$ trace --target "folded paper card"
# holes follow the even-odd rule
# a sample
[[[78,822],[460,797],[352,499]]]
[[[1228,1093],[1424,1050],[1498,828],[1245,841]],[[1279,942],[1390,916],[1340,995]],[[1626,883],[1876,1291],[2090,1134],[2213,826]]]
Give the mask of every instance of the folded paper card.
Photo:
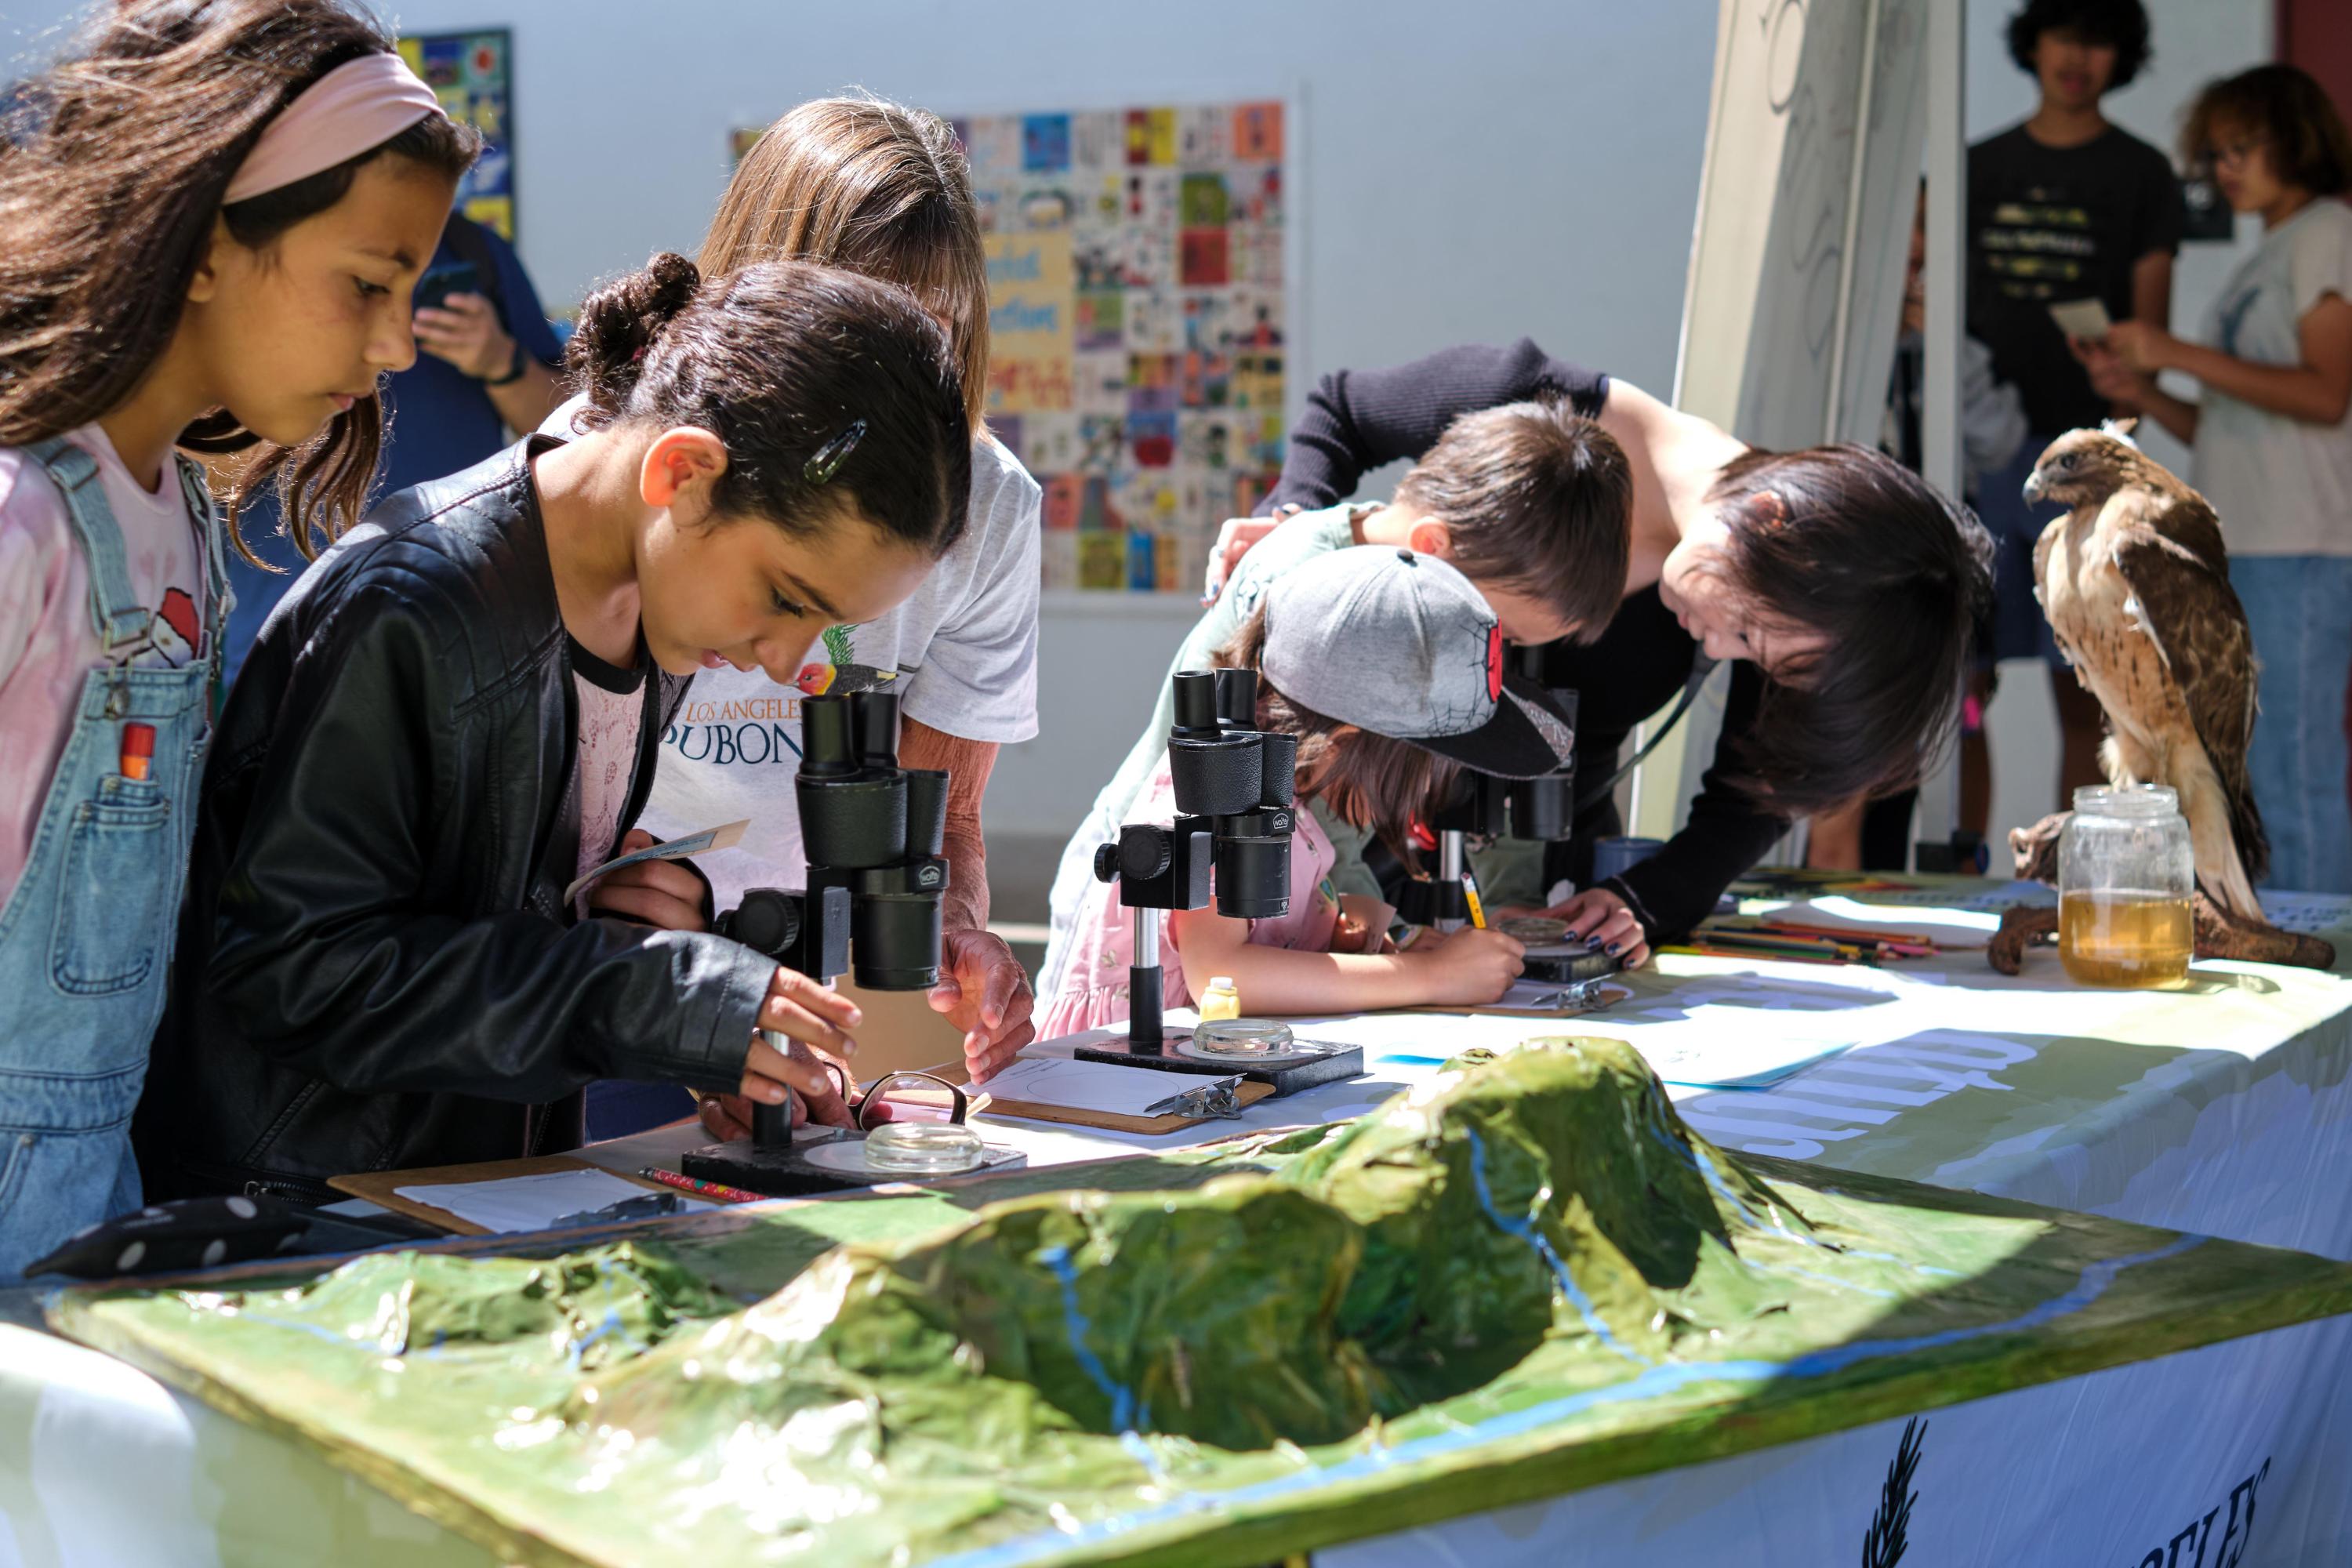
[[[704,830],[616,857],[576,879],[564,891],[564,903],[571,904],[583,889],[598,879],[625,867],[650,860],[682,858],[734,847],[749,826],[750,819],[743,819]]]

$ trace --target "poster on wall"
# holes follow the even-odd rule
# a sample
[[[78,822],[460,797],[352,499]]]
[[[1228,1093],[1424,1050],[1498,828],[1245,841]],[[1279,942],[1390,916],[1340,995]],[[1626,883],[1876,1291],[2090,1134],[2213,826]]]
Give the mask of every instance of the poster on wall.
[[[1284,105],[1250,103],[978,116],[956,120],[982,216],[992,294],[989,426],[1045,488],[1045,585],[1121,592],[1197,593],[1218,523],[1250,510],[1277,479],[1284,454]]]
[[[397,45],[403,58],[435,91],[446,114],[478,130],[484,141],[483,152],[460,185],[456,210],[513,242],[517,237],[512,137],[511,34],[507,28],[403,36]]]

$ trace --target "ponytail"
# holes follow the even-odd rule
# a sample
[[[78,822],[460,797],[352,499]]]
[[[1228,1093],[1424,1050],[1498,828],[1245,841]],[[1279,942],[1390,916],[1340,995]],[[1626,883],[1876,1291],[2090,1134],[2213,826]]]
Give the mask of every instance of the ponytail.
[[[961,535],[968,501],[971,447],[961,379],[944,331],[906,289],[839,269],[794,260],[763,263],[706,280],[684,257],[665,253],[588,298],[567,351],[567,370],[590,400],[572,423],[588,432],[621,425],[709,429],[721,439],[730,459],[713,491],[713,509],[728,517],[759,517],[792,534],[811,533],[852,507],[885,534],[937,557]]]
[[[702,280],[697,266],[681,256],[667,252],[656,255],[644,268],[598,290],[583,302],[567,352],[567,366],[581,382],[591,406],[577,416],[581,429],[594,429],[609,425],[625,406],[642,376],[646,352],[667,326],[689,306]]]

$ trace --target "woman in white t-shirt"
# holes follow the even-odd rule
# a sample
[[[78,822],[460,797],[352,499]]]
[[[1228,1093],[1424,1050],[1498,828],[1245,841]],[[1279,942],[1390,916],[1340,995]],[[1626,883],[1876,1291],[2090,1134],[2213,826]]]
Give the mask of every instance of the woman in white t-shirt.
[[[2202,331],[2207,344],[2189,344],[2146,322],[2120,322],[2104,345],[2081,347],[2101,393],[2138,406],[2195,449],[2191,481],[2217,510],[2231,554],[2231,578],[2246,610],[2263,671],[2249,766],[2272,848],[2269,887],[2352,893],[2352,804],[2347,804],[2347,692],[2352,679],[2352,210],[2342,199],[2352,185],[2352,137],[2321,86],[2295,68],[2268,65],[2210,85],[2191,108],[2183,137],[2189,163],[2208,167],[2234,211],[2260,215],[2264,236],[2218,296]],[[2153,377],[2168,368],[2196,377],[2203,393],[2194,404],[2162,392]]]
[[[833,98],[799,105],[765,132],[740,163],[706,236],[698,262],[707,276],[779,258],[820,262],[898,284],[916,294],[947,331],[962,372],[974,440],[967,531],[912,596],[880,619],[827,629],[793,687],[777,684],[761,669],[702,671],[666,736],[644,825],[665,838],[748,816],[753,825],[737,849],[699,863],[722,910],[748,887],[802,888],[807,872],[794,789],[799,699],[887,686],[901,695],[901,765],[950,772],[942,974],[929,1004],[963,1032],[966,1068],[978,1079],[1003,1067],[1034,1036],[1029,979],[1007,945],[986,930],[989,903],[980,806],[998,747],[1035,734],[1035,666],[1041,571],[1040,486],[984,428],[989,322],[986,264],[964,157],[948,123],[927,112],[866,98]],[[703,1121],[721,1138],[748,1131],[728,1103],[705,1100]],[[591,1106],[600,1133],[626,1130],[627,1110]],[[563,435],[575,405],[566,405],[542,428]]]

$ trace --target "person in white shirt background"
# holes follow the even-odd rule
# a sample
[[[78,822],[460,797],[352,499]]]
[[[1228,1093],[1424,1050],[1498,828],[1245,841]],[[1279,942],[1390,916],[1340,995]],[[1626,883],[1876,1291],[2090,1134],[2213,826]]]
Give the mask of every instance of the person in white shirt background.
[[[1007,944],[987,930],[989,900],[980,806],[998,748],[1036,733],[1035,668],[1040,585],[1040,487],[983,426],[989,324],[985,259],[964,157],[948,123],[927,112],[866,98],[833,98],[799,105],[765,132],[740,163],[706,236],[698,263],[707,277],[762,261],[796,258],[844,268],[908,288],[946,328],[962,371],[974,439],[968,530],[912,596],[879,620],[830,628],[790,687],[761,670],[719,666],[699,674],[664,743],[643,826],[663,838],[746,817],[753,822],[738,848],[699,863],[720,910],[733,906],[747,887],[803,887],[806,863],[794,796],[800,698],[884,687],[902,699],[901,765],[950,772],[941,983],[929,1004],[964,1033],[965,1067],[977,1080],[1003,1067],[1034,1037],[1031,983]],[[749,1111],[731,1099],[706,1098],[701,1117],[717,1137],[748,1135]],[[576,400],[551,415],[544,430],[567,437]]]
[[[2260,705],[2249,758],[2254,791],[2273,849],[2268,886],[2305,891],[2352,892],[2352,803],[2347,803],[2347,693],[2352,679],[2352,211],[2342,199],[2352,187],[2352,135],[2322,86],[2296,68],[2271,64],[2208,86],[2185,120],[2182,152],[2192,167],[2208,168],[2233,210],[2261,216],[2264,236],[2217,297],[2196,343],[2147,321],[2118,322],[2103,342],[2075,344],[2102,395],[2135,404],[2193,448],[2192,483],[2217,510],[2261,664]],[[2155,379],[2168,369],[2196,378],[2202,393],[2195,403],[2171,395]]]

